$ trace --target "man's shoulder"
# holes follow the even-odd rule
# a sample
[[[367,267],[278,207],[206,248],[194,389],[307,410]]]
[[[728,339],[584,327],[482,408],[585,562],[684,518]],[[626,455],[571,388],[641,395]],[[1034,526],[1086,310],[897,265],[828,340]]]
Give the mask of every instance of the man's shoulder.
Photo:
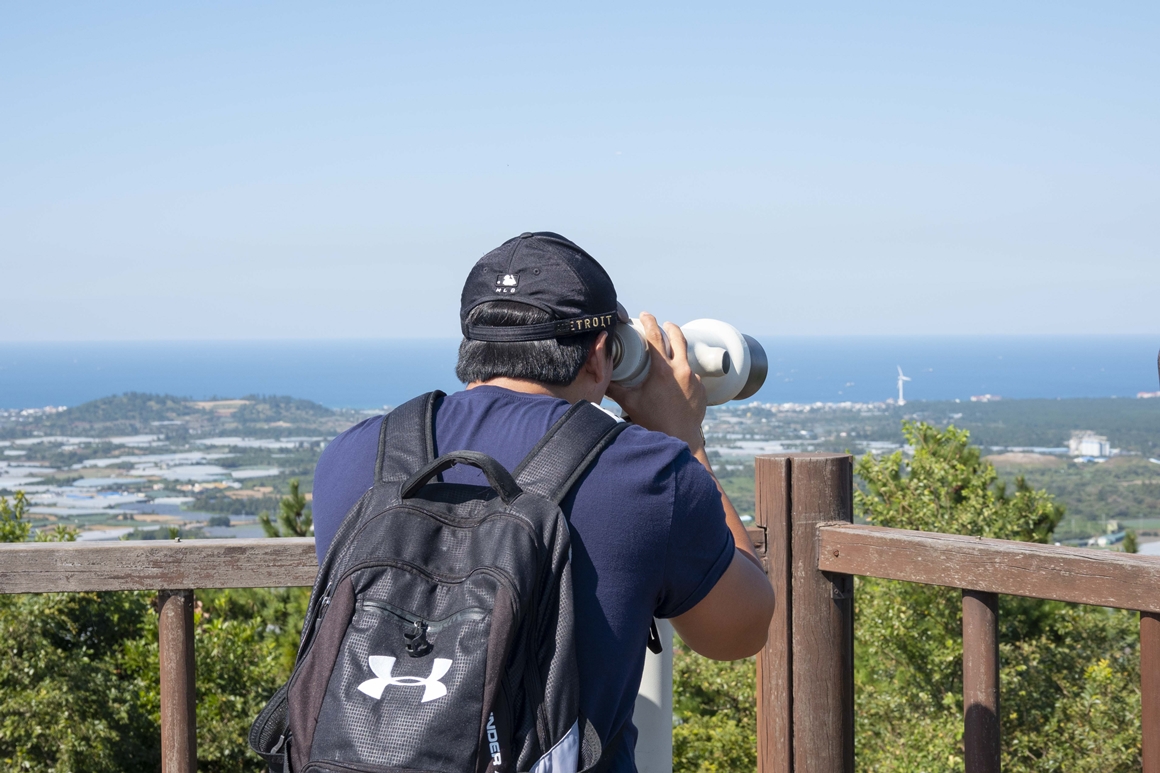
[[[442,429],[454,432],[445,422],[465,421],[485,431],[509,432],[514,429],[508,422],[520,413],[542,428],[536,432],[545,430],[567,411],[567,403],[556,398],[494,390],[477,389],[457,392],[447,396],[440,423]],[[648,430],[638,425],[629,424],[602,454],[604,468],[616,467],[622,474],[626,471],[659,471],[681,461],[683,456],[691,460],[687,445],[682,441],[660,432]],[[332,465],[373,464],[377,454],[384,415],[375,415],[363,420],[340,433],[327,444],[319,459],[319,469],[324,474]]]
[[[321,468],[340,459],[345,461],[353,457],[365,457],[369,452],[372,462],[377,455],[378,445],[384,415],[374,415],[346,429],[330,441],[323,450],[318,463]]]
[[[663,433],[646,429],[638,425],[630,424],[617,437],[608,450],[617,456],[622,456],[631,463],[667,466],[678,460],[684,455],[691,455],[685,442]]]

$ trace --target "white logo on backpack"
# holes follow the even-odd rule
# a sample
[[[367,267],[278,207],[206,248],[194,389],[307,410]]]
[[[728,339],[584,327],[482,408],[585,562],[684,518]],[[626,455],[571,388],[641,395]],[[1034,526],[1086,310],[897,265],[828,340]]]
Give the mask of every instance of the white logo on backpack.
[[[502,765],[502,757],[501,748],[498,739],[498,732],[495,723],[494,712],[490,712],[486,727],[486,733],[490,753],[492,758],[493,764],[497,767]]]
[[[377,678],[368,680],[358,686],[358,690],[375,699],[381,699],[386,686],[425,687],[421,702],[426,702],[446,696],[447,688],[440,680],[450,670],[453,660],[444,658],[434,658],[431,672],[428,677],[408,676],[392,677],[392,671],[397,658],[389,656],[368,656],[368,665]]]

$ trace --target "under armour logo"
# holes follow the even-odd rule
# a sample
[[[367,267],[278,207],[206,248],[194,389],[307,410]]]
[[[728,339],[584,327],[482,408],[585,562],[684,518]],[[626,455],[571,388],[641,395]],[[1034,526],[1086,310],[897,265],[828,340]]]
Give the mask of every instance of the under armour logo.
[[[420,702],[427,702],[447,695],[447,687],[439,680],[449,672],[453,660],[444,658],[434,658],[431,672],[428,677],[407,676],[393,677],[392,670],[397,658],[389,656],[368,656],[368,662],[370,668],[377,678],[368,680],[358,686],[358,690],[375,699],[381,699],[383,691],[388,685],[410,687],[424,686],[424,692]]]

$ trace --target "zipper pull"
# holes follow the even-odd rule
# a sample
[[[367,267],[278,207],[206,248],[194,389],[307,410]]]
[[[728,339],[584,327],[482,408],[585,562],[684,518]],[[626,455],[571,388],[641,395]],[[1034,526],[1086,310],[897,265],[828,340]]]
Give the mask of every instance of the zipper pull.
[[[331,600],[333,585],[333,581],[330,581],[324,590],[324,593],[319,603],[319,607],[315,619],[315,628],[320,623],[327,610]]]
[[[429,653],[433,650],[433,646],[426,637],[428,625],[425,621],[417,620],[413,622],[413,628],[403,633],[408,642],[405,648],[411,657],[421,657]]]

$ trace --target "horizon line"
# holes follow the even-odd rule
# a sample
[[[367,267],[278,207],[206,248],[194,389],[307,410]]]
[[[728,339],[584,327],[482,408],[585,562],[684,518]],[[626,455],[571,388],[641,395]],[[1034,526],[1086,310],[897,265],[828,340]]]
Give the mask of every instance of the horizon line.
[[[388,337],[352,336],[348,337],[248,337],[226,338],[139,338],[47,339],[0,339],[0,346],[13,345],[70,344],[176,344],[311,343],[315,344],[332,343],[440,342],[457,343],[463,339],[459,336],[438,336]],[[979,339],[1042,339],[1152,338],[1160,339],[1160,331],[1136,333],[851,333],[833,334],[811,333],[748,333],[756,338],[773,339]]]

